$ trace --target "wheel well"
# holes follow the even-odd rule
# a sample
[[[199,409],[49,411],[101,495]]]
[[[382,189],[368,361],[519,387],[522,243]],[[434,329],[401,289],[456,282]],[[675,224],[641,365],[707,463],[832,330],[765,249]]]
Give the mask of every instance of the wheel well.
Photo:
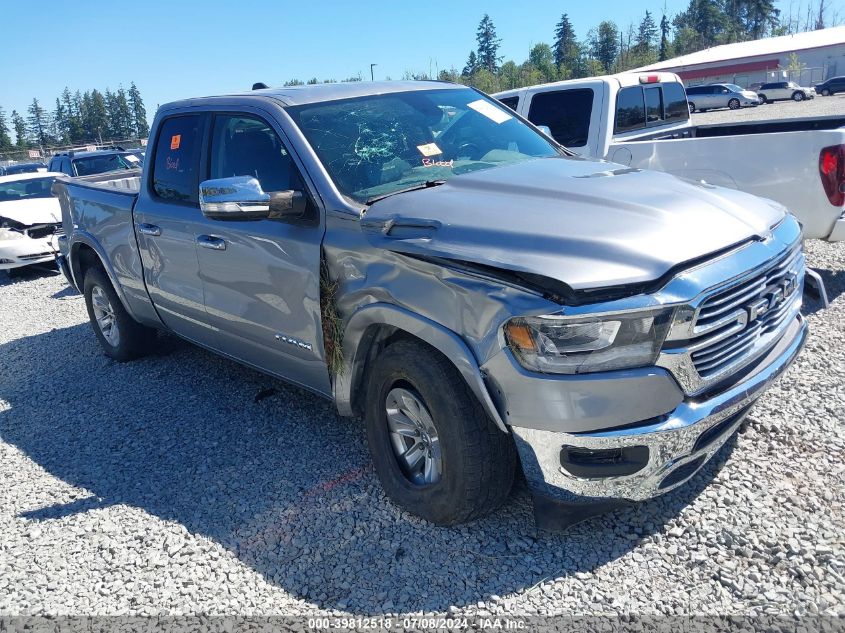
[[[364,415],[365,387],[368,375],[376,358],[388,347],[402,340],[409,340],[440,352],[425,341],[402,329],[387,324],[373,324],[366,329],[360,339],[352,368],[351,401],[351,407],[355,414],[360,416]]]
[[[71,259],[71,263],[73,270],[73,275],[81,292],[83,286],[85,275],[90,268],[95,267],[103,268],[102,262],[94,249],[85,244],[80,244],[74,248],[74,255]]]

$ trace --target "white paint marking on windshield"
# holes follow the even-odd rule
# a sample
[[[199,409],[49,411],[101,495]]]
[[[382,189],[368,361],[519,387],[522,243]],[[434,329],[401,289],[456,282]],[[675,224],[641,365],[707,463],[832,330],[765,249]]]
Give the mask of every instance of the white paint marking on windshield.
[[[468,107],[478,112],[498,124],[500,124],[513,118],[510,114],[501,110],[494,105],[482,99],[480,99],[467,104]]]

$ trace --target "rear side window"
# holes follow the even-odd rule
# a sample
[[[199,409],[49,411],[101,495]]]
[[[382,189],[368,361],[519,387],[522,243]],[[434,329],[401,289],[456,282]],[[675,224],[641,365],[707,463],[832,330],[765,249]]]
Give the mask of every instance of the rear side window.
[[[201,143],[201,117],[197,115],[169,117],[162,123],[157,140],[152,178],[152,185],[155,195],[164,200],[177,202],[198,204],[198,184],[197,180],[199,151]]]
[[[689,119],[689,108],[687,103],[686,94],[682,84],[675,82],[663,84],[663,90],[665,114],[665,118],[667,122],[677,122]]]
[[[615,133],[619,133],[644,128],[646,119],[644,96],[642,88],[637,86],[620,89],[617,96],[617,100],[615,124]]]
[[[701,87],[689,87],[691,88],[687,88],[686,93],[690,95],[694,95],[703,94],[705,90],[705,88]],[[678,85],[676,84],[667,84],[667,87],[671,85]]]
[[[548,126],[554,139],[565,146],[570,147],[582,147],[587,144],[594,94],[593,89],[577,89],[571,90],[535,94],[532,98],[528,118],[533,124]]]
[[[516,111],[518,106],[519,99],[518,95],[513,97],[507,97],[499,99],[501,103],[509,108],[514,111]]]

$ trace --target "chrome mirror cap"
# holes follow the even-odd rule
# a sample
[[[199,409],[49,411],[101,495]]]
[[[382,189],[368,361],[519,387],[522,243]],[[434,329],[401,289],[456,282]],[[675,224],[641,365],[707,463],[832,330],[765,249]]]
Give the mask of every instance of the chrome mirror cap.
[[[264,192],[258,180],[251,176],[235,176],[224,178],[206,180],[200,184],[199,199],[201,211],[207,217],[215,219],[266,218],[270,211],[270,195]]]

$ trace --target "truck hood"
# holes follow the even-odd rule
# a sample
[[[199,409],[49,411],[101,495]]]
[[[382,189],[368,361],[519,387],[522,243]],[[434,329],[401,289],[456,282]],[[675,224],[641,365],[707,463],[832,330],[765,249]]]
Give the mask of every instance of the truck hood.
[[[27,226],[42,224],[53,224],[61,222],[61,211],[58,199],[52,197],[0,202],[0,218],[5,218]]]
[[[395,195],[377,202],[367,209],[361,224],[376,246],[405,254],[452,259],[555,279],[576,290],[645,283],[657,280],[673,268],[754,238],[765,238],[786,212],[778,204],[740,192],[684,180],[660,172],[639,170],[592,159],[564,157],[534,160],[453,177],[440,186]]]

